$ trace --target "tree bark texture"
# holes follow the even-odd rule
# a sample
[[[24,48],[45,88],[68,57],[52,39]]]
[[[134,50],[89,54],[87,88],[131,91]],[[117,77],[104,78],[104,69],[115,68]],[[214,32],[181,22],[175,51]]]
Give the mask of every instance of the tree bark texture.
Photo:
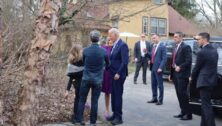
[[[39,115],[38,111],[39,107],[39,99],[41,88],[43,88],[46,71],[49,60],[50,52],[53,43],[56,41],[57,37],[57,33],[59,21],[59,11],[61,7],[61,1],[59,0],[42,0],[41,2],[41,6],[38,17],[37,16],[35,27],[34,37],[32,41],[31,42],[31,48],[29,52],[29,57],[27,63],[26,69],[25,70],[23,84],[19,92],[18,105],[18,109],[16,114],[17,120],[18,126],[36,126],[38,123],[38,119]]]

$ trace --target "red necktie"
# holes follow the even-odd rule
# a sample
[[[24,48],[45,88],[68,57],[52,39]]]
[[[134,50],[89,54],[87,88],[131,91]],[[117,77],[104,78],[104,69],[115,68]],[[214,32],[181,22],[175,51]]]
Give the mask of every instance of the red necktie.
[[[156,49],[156,46],[154,46],[152,53],[151,63],[153,64],[154,62],[155,53]]]

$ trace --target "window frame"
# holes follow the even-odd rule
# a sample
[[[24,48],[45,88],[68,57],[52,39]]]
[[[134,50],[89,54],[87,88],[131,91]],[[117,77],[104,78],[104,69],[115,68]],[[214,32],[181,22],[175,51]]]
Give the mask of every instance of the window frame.
[[[156,21],[157,25],[156,27],[157,29],[156,28],[157,33],[157,34],[162,35],[161,36],[166,36],[167,34],[167,18],[155,17],[151,17],[150,20],[150,34],[156,34],[156,33],[153,33],[152,30],[153,26],[152,23],[152,19],[156,19],[157,23]],[[161,20],[165,21],[165,27],[160,27],[159,23],[160,25],[159,21],[160,23],[160,21]],[[162,33],[160,34],[159,31],[160,28],[165,28],[164,32],[165,31],[163,34]]]
[[[118,30],[119,26],[119,16],[113,16],[111,19],[112,23],[112,27],[115,28],[117,28]],[[115,23],[117,26],[114,26]]]
[[[149,33],[149,17],[147,16],[142,16],[142,33],[145,33],[143,34],[148,35]],[[146,24],[147,26],[144,25],[144,19],[147,19]],[[146,26],[146,32],[143,31],[145,31],[144,27],[145,28]]]

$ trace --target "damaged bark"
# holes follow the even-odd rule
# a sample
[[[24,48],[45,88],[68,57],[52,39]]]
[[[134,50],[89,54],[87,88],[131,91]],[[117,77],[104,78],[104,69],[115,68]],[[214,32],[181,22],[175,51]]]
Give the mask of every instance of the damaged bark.
[[[34,38],[31,42],[31,49],[29,50],[29,54],[30,54],[28,59],[27,64],[24,75],[24,82],[19,92],[18,107],[18,109],[16,115],[16,121],[18,125],[19,126],[36,126],[38,123],[38,118],[39,112],[38,114],[39,106],[39,97],[41,94],[41,88],[43,88],[47,67],[49,61],[50,51],[53,43],[56,41],[57,37],[58,28],[59,20],[59,11],[62,5],[60,0],[42,0],[41,3],[41,7],[39,13],[39,15],[36,20]]]

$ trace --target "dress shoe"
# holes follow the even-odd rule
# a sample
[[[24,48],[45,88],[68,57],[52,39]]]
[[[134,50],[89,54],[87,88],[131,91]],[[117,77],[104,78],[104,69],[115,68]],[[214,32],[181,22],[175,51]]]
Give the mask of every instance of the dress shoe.
[[[192,120],[192,114],[187,114],[183,116],[182,115],[181,120]]]
[[[137,84],[136,80],[135,82],[134,80],[134,84]]]
[[[115,117],[114,116],[113,114],[112,116],[110,116],[106,118],[108,122],[109,121],[113,121]]]
[[[157,100],[151,99],[153,100],[151,100],[146,103],[157,103]]]
[[[174,115],[174,118],[180,118],[184,116],[186,114],[181,113],[177,115]]]
[[[164,103],[159,101],[155,104],[158,105],[162,105]]]
[[[123,123],[123,121],[118,119],[114,119],[111,123],[113,125],[118,125]]]
[[[82,121],[82,122],[75,123],[75,125],[80,126],[78,125],[82,126],[85,126],[85,122]]]
[[[147,83],[145,82],[142,83],[145,85],[147,85]]]
[[[91,124],[88,126],[96,126],[96,124]]]
[[[74,124],[78,121],[75,120],[71,120],[72,124]]]

